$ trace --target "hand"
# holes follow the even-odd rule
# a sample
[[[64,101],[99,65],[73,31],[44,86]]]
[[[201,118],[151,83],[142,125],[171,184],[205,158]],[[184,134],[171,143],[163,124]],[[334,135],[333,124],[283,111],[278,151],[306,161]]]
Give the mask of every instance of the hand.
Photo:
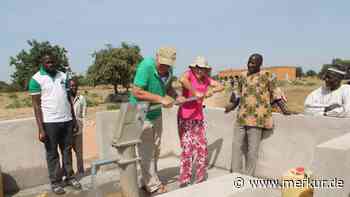
[[[208,89],[205,95],[205,99],[206,98],[213,96],[214,93],[212,89]]]
[[[341,105],[337,104],[331,104],[331,105],[325,108],[324,112],[327,112],[333,110],[333,109],[341,107]]]
[[[38,135],[39,141],[40,141],[44,143],[46,141],[47,137],[44,131],[39,131],[39,137]]]
[[[186,100],[186,98],[182,96],[178,96],[176,99],[176,103],[179,104],[181,104],[185,102]]]
[[[73,120],[73,124],[72,128],[73,130],[73,134],[77,133],[79,130],[79,126],[77,122],[77,120]]]
[[[164,106],[162,107],[168,108],[172,107],[174,103],[174,99],[169,96],[166,96],[161,99],[161,104]]]
[[[231,104],[231,103],[225,107],[225,109],[224,113],[228,113],[234,109],[234,104]]]

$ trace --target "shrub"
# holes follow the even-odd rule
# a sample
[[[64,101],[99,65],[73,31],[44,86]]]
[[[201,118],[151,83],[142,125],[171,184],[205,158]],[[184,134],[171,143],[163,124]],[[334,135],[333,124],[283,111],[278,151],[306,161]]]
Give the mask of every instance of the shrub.
[[[111,103],[109,104],[108,104],[106,108],[108,111],[112,110],[116,110],[120,109],[120,104],[118,103]]]
[[[23,99],[14,98],[16,99],[11,100],[11,103],[5,106],[8,109],[14,109],[18,108],[31,107],[32,105],[31,98],[29,97],[27,97]]]
[[[96,93],[93,93],[88,96],[91,96],[92,98],[96,98],[100,96]]]
[[[11,99],[17,99],[18,97],[16,93],[10,93],[9,95],[8,93],[8,97]]]
[[[99,105],[99,102],[95,99],[89,98],[91,97],[86,97],[87,107],[94,107]]]

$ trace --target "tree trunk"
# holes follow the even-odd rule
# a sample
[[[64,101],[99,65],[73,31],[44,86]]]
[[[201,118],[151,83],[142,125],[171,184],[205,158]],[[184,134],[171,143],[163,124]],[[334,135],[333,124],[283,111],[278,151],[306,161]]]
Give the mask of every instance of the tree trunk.
[[[118,93],[118,86],[117,88],[118,85],[117,84],[113,84],[115,94],[117,95]]]

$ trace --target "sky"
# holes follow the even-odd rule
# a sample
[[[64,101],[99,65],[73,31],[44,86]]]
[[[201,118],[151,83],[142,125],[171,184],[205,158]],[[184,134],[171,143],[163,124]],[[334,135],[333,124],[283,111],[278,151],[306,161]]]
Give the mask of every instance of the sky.
[[[108,44],[118,47],[124,41],[139,45],[143,56],[154,56],[157,49],[162,46],[172,46],[177,48],[177,61],[175,67],[175,75],[182,73],[197,55],[205,56],[213,67],[214,73],[227,68],[243,68],[250,54],[255,53],[261,53],[264,57],[264,66],[302,66],[305,71],[310,69],[319,70],[322,64],[329,63],[334,58],[350,59],[350,24],[349,0],[339,0],[335,1],[323,0],[250,0],[241,1],[227,0],[210,1],[196,0],[178,0],[174,1],[156,0],[143,1],[129,0],[125,1],[111,0],[38,0],[34,1],[12,0],[2,0],[0,8],[0,22],[1,26],[0,35],[0,80],[9,81],[13,68],[9,66],[10,56],[15,56],[23,49],[28,50],[27,40],[35,39],[39,41],[48,41],[66,48],[71,66],[74,72],[83,74],[93,62],[92,54],[96,51],[103,48]]]

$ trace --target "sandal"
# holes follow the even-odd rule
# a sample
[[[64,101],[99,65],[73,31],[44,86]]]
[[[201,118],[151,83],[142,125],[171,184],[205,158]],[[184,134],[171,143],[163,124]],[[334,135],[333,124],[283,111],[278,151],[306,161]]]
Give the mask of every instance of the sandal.
[[[52,187],[52,192],[56,194],[57,195],[62,195],[66,193],[64,189],[59,185],[55,185],[53,186]]]
[[[158,194],[162,194],[168,192],[168,191],[165,185],[161,184],[158,189],[151,193]]]
[[[73,187],[74,189],[79,190],[82,188],[81,184],[74,178],[69,180],[68,179],[67,184]]]
[[[158,189],[157,189],[153,191],[152,192],[148,190],[146,186],[142,185],[144,186],[141,186],[141,190],[142,189],[146,192],[150,194],[157,194],[155,195],[166,193],[168,191],[165,185],[161,184]]]

